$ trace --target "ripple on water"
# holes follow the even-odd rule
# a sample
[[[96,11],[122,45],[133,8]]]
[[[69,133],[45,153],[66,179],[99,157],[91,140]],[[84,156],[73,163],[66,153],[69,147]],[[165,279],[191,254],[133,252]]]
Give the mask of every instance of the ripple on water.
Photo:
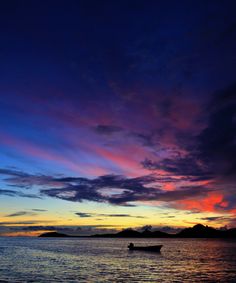
[[[236,282],[236,241],[213,240],[173,239],[96,239],[83,238],[79,239],[74,238],[68,239],[24,238],[2,238],[0,240],[0,283],[5,282],[101,282],[214,282]],[[164,245],[161,254],[139,252],[131,252],[127,250],[127,246],[130,241],[141,245],[155,244],[160,243]]]

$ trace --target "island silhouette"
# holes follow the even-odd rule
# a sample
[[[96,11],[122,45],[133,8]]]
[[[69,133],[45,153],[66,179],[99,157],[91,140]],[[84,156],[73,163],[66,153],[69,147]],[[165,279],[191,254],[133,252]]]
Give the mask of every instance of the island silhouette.
[[[170,234],[165,232],[159,231],[151,231],[148,229],[143,230],[145,231],[140,232],[129,228],[113,234],[97,234],[86,237],[93,237],[116,238],[236,238],[236,228],[227,229],[223,230],[216,229],[212,227],[201,225],[203,224],[198,224],[190,228],[186,228],[175,234]],[[53,232],[49,232],[39,235],[39,237],[84,237],[86,236],[73,236],[61,233],[55,231]]]
[[[65,234],[56,232],[56,231],[52,232],[47,232],[40,235],[38,236],[41,237],[72,237],[69,235]]]

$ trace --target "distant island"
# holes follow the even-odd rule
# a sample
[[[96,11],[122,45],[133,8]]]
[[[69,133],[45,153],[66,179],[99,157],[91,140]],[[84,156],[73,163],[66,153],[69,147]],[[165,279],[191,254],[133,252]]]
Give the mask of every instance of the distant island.
[[[38,236],[40,237],[72,237],[70,235],[62,234],[64,233],[52,232],[46,232],[48,233],[44,233],[40,235]]]
[[[158,231],[151,231],[147,229],[142,232],[137,231],[132,229],[126,229],[120,232],[113,234],[99,234],[88,236],[87,237],[121,238],[236,238],[236,228],[229,229],[223,230],[219,230],[212,227],[201,225],[203,224],[198,224],[190,228],[186,228],[175,234],[169,234],[164,232]],[[81,236],[73,236],[60,233],[56,232],[46,232],[38,236],[41,237],[83,237]]]

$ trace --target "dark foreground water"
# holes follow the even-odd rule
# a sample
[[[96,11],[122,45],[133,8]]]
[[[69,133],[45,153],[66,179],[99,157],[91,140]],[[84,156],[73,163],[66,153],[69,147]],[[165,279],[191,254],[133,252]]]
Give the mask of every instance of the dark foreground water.
[[[161,239],[109,239],[71,238],[67,239],[25,238],[10,238],[0,237],[0,282],[118,282],[232,282],[236,282],[236,241],[230,240]],[[128,251],[127,246],[130,241],[139,244],[158,244],[160,243],[164,245],[160,254],[135,251]]]

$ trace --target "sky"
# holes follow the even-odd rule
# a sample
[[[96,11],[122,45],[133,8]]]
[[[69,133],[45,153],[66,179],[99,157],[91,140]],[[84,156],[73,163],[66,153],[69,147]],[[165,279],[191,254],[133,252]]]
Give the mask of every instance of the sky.
[[[169,232],[200,223],[216,227],[236,227],[236,36],[235,1],[202,0],[196,1],[121,0],[37,1],[11,1],[0,2],[0,231],[0,235],[15,236],[34,236],[46,231],[63,231],[75,235],[112,232],[126,228],[142,229],[147,226]]]

